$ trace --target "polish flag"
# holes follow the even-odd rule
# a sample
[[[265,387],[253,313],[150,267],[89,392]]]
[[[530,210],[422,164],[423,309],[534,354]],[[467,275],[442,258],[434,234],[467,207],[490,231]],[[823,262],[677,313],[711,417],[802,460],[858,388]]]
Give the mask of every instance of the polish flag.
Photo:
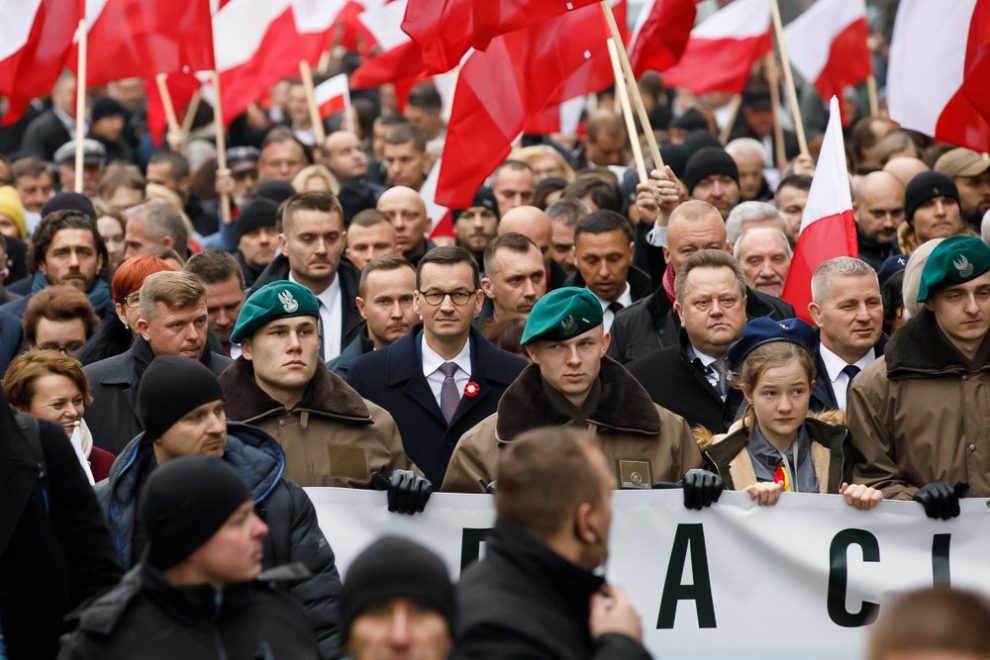
[[[792,67],[808,81],[812,82],[823,99],[842,95],[844,89],[864,81],[872,72],[870,55],[867,43],[868,31],[866,16],[865,0],[818,0],[813,6],[784,28],[784,39]]]
[[[680,60],[689,42],[697,13],[696,4],[697,0],[646,0],[639,14],[628,50],[631,65],[635,74],[639,76],[647,70],[664,71]]]
[[[87,85],[94,86],[127,77],[152,77],[160,73],[188,72],[214,69],[214,56],[210,4],[209,0],[160,1],[152,2],[145,0],[86,0],[86,17],[88,26],[86,76]],[[78,65],[73,55],[69,60],[74,71]]]
[[[350,83],[353,89],[366,89],[378,87],[387,83],[409,82],[406,92],[412,87],[412,80],[417,80],[425,74],[425,67],[420,46],[401,30],[401,26],[406,9],[406,0],[396,0],[386,5],[366,10],[360,16],[360,20],[374,39],[378,53],[367,59],[352,75]]]
[[[771,37],[771,13],[770,0],[736,0],[712,15],[693,29],[686,48],[679,62],[664,72],[663,79],[666,86],[687,89],[697,94],[712,92],[740,93],[744,90],[755,62],[769,52],[772,46]]]
[[[887,95],[890,117],[906,128],[916,130],[934,138],[981,152],[990,151],[990,95],[986,90],[990,65],[990,3],[985,0],[955,0],[951,3],[928,0],[902,0],[895,20],[887,77]]]
[[[8,106],[3,115],[0,125],[9,125],[21,118],[31,100],[49,93],[66,63],[72,46],[72,40],[81,16],[79,3],[60,0],[19,0],[3,3],[3,14],[0,26],[0,95],[8,101]]]
[[[784,288],[782,298],[793,305],[798,317],[813,324],[807,309],[811,298],[811,283],[814,272],[824,261],[841,256],[858,256],[858,245],[844,145],[838,99],[833,96],[830,101],[830,114],[819,158],[803,215],[800,230]]]
[[[427,235],[430,239],[439,236],[454,237],[452,214],[448,208],[440,204],[436,200],[437,187],[442,163],[442,157],[433,166],[418,193],[423,200],[426,208],[426,212],[431,222],[431,227]]]
[[[314,97],[322,118],[326,118],[345,109],[350,106],[350,99],[347,75],[342,73],[327,80],[314,88]]]
[[[305,60],[313,67],[330,44],[332,28],[343,5],[343,0],[229,0],[213,18],[213,34],[217,71],[219,75],[224,124],[228,123],[243,112],[252,103],[265,96],[272,85],[284,78],[298,75],[300,62]]]

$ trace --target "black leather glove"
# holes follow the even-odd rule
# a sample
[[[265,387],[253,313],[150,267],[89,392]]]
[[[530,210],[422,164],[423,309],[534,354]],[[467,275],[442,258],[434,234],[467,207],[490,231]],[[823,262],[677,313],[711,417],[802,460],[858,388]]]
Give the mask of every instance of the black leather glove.
[[[950,487],[948,483],[942,482],[927,483],[915,493],[912,499],[923,506],[928,517],[946,520],[956,517],[960,514],[959,500],[968,492],[969,486],[968,482],[959,482],[954,486]]]
[[[718,500],[724,489],[724,482],[718,475],[713,472],[703,469],[691,469],[684,475],[683,482],[684,504],[686,508],[698,510],[708,507]]]
[[[432,483],[428,479],[408,470],[394,470],[388,478],[378,472],[373,473],[371,483],[374,490],[388,490],[388,511],[395,512],[411,515],[418,512],[422,512],[433,491]]]

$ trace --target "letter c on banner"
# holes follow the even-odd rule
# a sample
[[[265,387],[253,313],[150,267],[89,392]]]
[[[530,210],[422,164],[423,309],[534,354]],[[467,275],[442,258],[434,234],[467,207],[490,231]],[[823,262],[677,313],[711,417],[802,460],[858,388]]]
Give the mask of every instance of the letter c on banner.
[[[869,624],[875,619],[878,611],[878,604],[864,601],[859,612],[849,612],[845,607],[848,579],[847,550],[852,545],[861,546],[864,562],[880,562],[878,539],[869,531],[858,529],[845,529],[836,534],[830,546],[830,568],[828,584],[827,607],[830,619],[837,625],[844,627],[857,627]]]

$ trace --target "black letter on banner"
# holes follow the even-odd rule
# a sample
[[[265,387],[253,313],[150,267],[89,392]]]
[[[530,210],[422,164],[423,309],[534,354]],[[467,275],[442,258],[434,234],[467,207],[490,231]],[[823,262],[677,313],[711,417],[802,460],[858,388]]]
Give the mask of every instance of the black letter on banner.
[[[462,532],[462,546],[460,568],[462,572],[466,568],[471,564],[478,560],[480,556],[480,548],[490,530],[489,528],[464,528]]]
[[[663,589],[657,625],[657,629],[673,629],[678,600],[695,600],[699,628],[716,628],[716,622],[704,534],[702,524],[678,524]],[[693,584],[687,585],[680,583],[683,573],[689,547],[693,574]]]
[[[937,534],[933,536],[932,551],[933,584],[951,586],[949,557],[951,536],[950,534]]]
[[[856,613],[848,612],[845,607],[848,577],[847,550],[851,545],[858,545],[862,548],[863,562],[876,562],[880,561],[878,541],[875,536],[866,530],[846,529],[838,533],[833,539],[830,549],[830,570],[828,586],[827,607],[829,616],[835,624],[845,627],[858,627],[871,623],[877,615],[879,605],[867,601],[863,602],[861,610]]]

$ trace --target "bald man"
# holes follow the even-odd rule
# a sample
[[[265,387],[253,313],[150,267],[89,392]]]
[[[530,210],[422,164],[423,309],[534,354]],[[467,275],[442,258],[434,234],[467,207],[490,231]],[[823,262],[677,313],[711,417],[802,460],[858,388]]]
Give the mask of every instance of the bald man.
[[[905,187],[917,175],[930,169],[924,162],[917,158],[909,156],[898,156],[890,159],[884,166],[882,170],[896,176]]]
[[[663,278],[663,285],[650,295],[635,302],[617,313],[611,329],[611,342],[607,354],[624,364],[655,351],[679,342],[680,324],[677,314],[673,313],[675,273],[693,253],[705,249],[731,250],[727,244],[725,224],[718,209],[706,201],[690,200],[679,205],[669,216],[667,245],[662,247],[667,269]],[[769,316],[778,320],[794,317],[793,307],[781,300],[748,288],[746,306],[747,317]]]
[[[427,215],[424,201],[415,190],[404,186],[397,186],[384,191],[377,202],[377,209],[387,215],[395,231],[397,249],[415,267],[426,252],[436,246],[426,236],[430,226],[430,220]]]
[[[326,137],[323,146],[323,163],[338,180],[342,184],[365,177],[368,170],[368,159],[356,135],[349,131],[335,131]]]
[[[897,241],[897,229],[904,221],[905,187],[895,175],[885,171],[871,172],[861,178],[854,192],[853,207],[856,223],[860,258],[877,270],[887,257],[899,253]]]
[[[529,206],[520,206],[510,210],[501,218],[497,231],[497,235],[503,235],[509,233],[518,233],[532,240],[540,250],[544,261],[547,275],[547,292],[562,286],[568,275],[557,262],[553,260],[551,251],[553,231],[551,219],[546,213],[537,207]]]

